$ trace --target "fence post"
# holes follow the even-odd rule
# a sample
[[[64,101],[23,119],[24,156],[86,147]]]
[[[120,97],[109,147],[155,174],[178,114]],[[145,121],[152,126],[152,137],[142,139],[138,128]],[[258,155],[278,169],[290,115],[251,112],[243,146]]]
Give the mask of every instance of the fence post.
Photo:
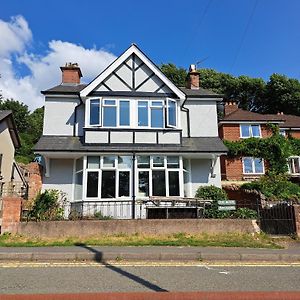
[[[21,219],[22,203],[22,198],[16,197],[12,197],[6,196],[8,197],[3,197],[2,202],[2,215],[1,234],[2,234],[6,232],[16,233],[17,231],[17,226],[19,223]]]
[[[294,207],[295,221],[296,233],[297,237],[299,237],[300,239],[300,205],[294,205]]]

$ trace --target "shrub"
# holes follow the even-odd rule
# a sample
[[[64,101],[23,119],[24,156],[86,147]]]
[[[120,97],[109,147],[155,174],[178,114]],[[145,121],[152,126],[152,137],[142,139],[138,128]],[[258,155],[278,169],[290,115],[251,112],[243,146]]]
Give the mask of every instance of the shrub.
[[[300,202],[300,186],[290,181],[287,175],[283,174],[271,174],[263,176],[257,180],[252,182],[243,184],[240,189],[255,190],[262,193],[269,200],[275,201],[278,200],[292,200],[296,202]]]
[[[32,209],[29,211],[28,216],[29,219],[33,219],[38,221],[43,220],[58,220],[63,218],[64,211],[63,206],[64,202],[66,201],[65,196],[63,193],[57,190],[46,190],[42,193],[39,193],[34,201]]]
[[[234,213],[235,218],[244,219],[257,219],[258,215],[256,211],[248,208],[238,208]]]
[[[97,211],[99,212],[95,212],[94,217],[99,220],[110,220],[114,218],[111,216],[107,216],[103,215],[101,211]]]
[[[198,198],[200,198],[206,200],[213,200],[217,201],[222,200],[227,200],[228,198],[228,197],[225,191],[215,186],[211,185],[212,186],[202,186],[197,189],[195,197]]]

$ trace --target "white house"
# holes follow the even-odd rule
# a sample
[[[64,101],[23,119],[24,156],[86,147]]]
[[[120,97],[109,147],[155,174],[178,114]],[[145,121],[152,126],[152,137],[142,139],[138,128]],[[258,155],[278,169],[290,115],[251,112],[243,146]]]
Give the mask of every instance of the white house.
[[[202,185],[212,185],[221,186],[219,157],[227,150],[218,136],[217,113],[217,102],[221,100],[221,96],[199,87],[199,74],[194,68],[190,69],[187,88],[176,87],[134,43],[89,84],[80,84],[81,71],[77,64],[68,64],[62,68],[62,84],[42,92],[45,96],[45,111],[43,135],[35,147],[35,152],[41,154],[45,159],[45,172],[43,180],[43,189],[58,189],[64,191],[71,203],[102,203],[127,201],[131,203],[154,196],[173,198],[194,197],[197,188]],[[134,209],[130,212],[132,218],[137,213]],[[112,212],[106,212],[116,217],[123,217]]]

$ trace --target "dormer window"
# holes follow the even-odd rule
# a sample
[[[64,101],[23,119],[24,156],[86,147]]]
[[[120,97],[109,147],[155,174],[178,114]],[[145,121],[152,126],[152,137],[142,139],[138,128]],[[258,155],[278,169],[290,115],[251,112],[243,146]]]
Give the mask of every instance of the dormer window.
[[[90,126],[101,126],[109,128],[120,127],[143,128],[158,128],[177,127],[177,105],[176,100],[171,99],[163,100],[138,100],[134,99],[130,100],[116,99],[90,99],[87,103],[88,111],[87,116],[89,117],[88,124]]]
[[[257,137],[257,138],[261,137],[261,132],[260,125],[245,124],[241,124],[240,127],[241,138],[246,138]]]

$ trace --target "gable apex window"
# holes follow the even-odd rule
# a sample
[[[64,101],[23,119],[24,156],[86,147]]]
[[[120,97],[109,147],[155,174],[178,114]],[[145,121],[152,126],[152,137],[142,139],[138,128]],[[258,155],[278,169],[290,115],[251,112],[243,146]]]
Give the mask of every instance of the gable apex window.
[[[240,124],[240,128],[241,138],[246,138],[257,137],[257,138],[261,137],[261,129],[259,124]]]

